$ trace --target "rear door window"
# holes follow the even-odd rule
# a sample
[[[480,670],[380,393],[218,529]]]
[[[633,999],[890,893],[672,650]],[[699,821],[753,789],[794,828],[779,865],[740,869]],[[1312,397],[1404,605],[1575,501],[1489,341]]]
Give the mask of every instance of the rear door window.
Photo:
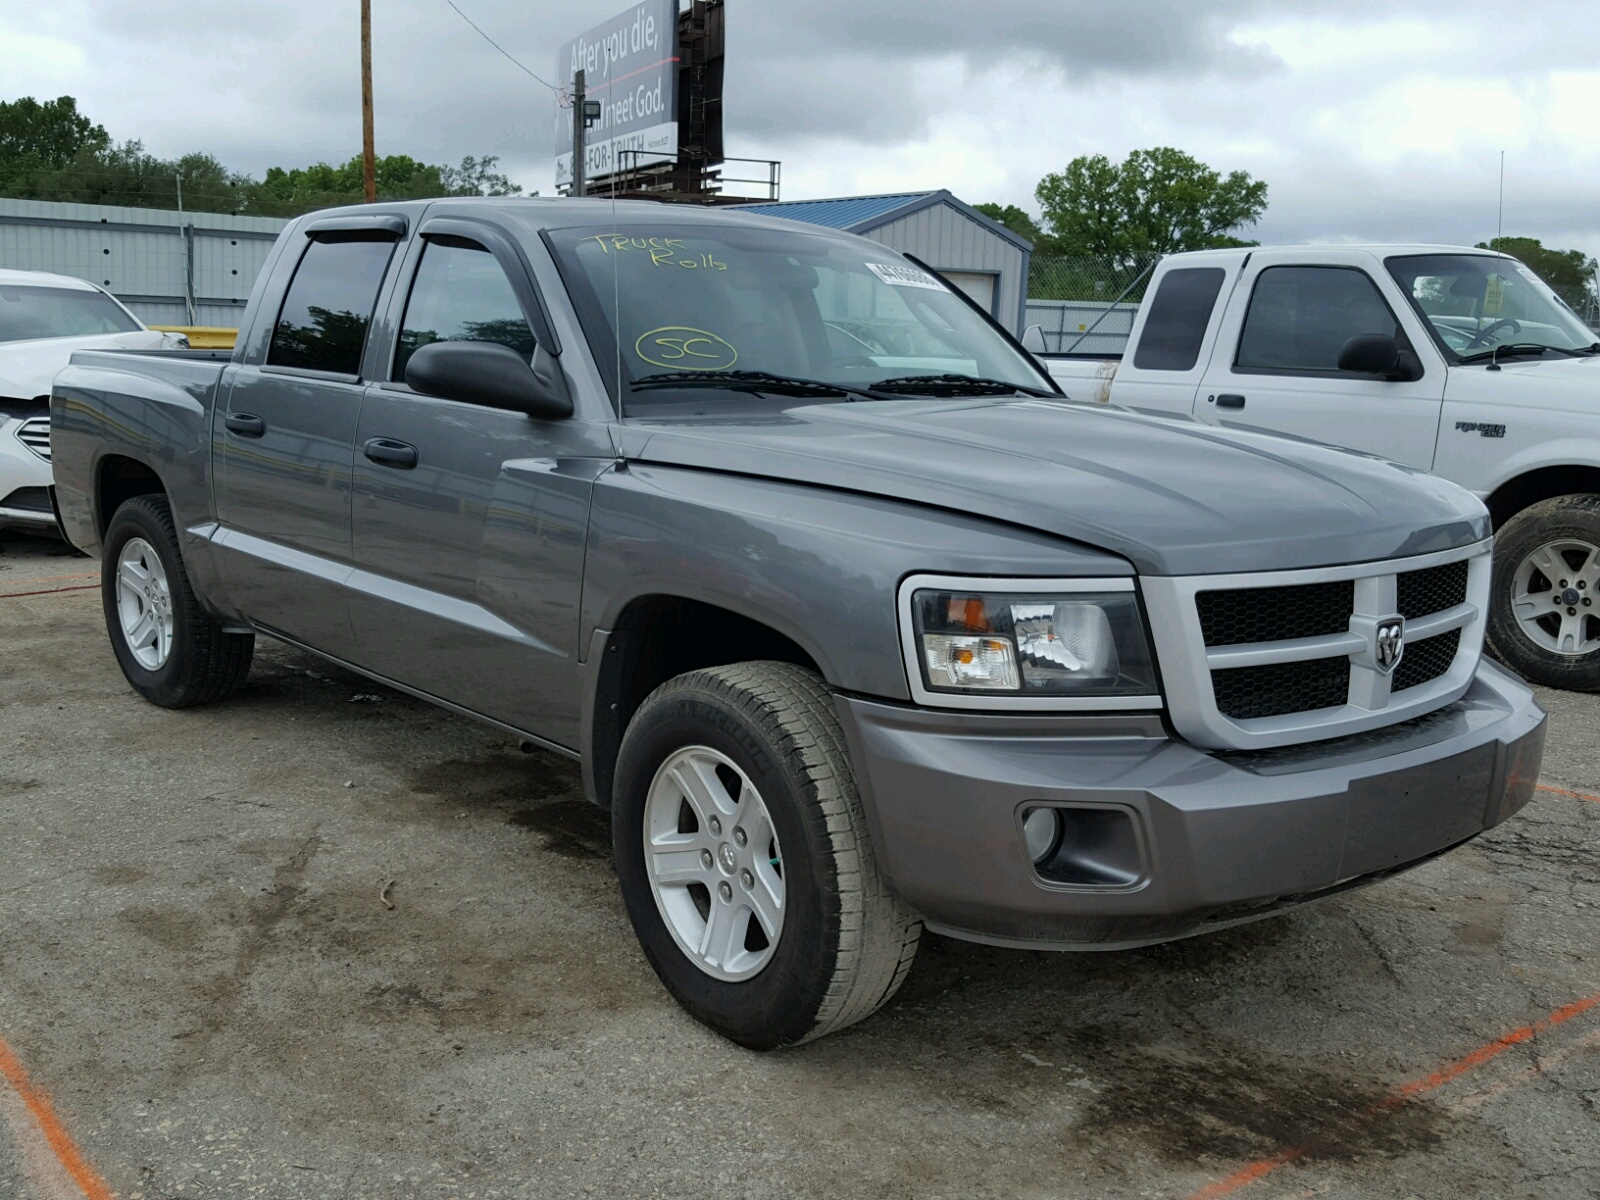
[[[308,246],[289,287],[275,328],[267,359],[269,365],[352,375],[359,375],[363,348],[378,292],[396,242],[389,239],[314,241]]]
[[[1357,268],[1284,266],[1264,269],[1257,279],[1241,335],[1234,368],[1247,372],[1310,372],[1339,375],[1337,361],[1341,348],[1352,338],[1364,335],[1385,335],[1401,340],[1404,335],[1393,313],[1370,278]]]
[[[1222,267],[1174,269],[1165,275],[1152,301],[1134,358],[1134,367],[1144,370],[1189,371],[1196,365],[1208,325],[1225,277]]]
[[[403,381],[407,362],[415,351],[436,341],[481,341],[505,345],[530,362],[537,343],[504,271],[489,251],[465,239],[432,239],[428,241],[407,303],[391,378]]]

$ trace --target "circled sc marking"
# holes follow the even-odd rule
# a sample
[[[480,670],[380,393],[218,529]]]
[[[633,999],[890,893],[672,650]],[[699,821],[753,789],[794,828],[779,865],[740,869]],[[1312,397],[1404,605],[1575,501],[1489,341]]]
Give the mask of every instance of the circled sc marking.
[[[720,337],[707,331],[686,327],[663,327],[643,333],[636,342],[635,352],[645,363],[671,370],[727,370],[739,360],[736,348]]]

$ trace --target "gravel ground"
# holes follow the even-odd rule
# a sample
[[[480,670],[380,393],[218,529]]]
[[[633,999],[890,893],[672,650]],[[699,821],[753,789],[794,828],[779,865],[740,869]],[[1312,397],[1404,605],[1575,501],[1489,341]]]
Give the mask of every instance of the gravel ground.
[[[1600,802],[1567,793],[1600,794],[1600,698],[1555,692],[1543,790],[1519,818],[1454,854],[1385,884],[1248,927],[1143,951],[1071,956],[994,950],[930,937],[901,997],[864,1025],[800,1050],[760,1057],[722,1042],[679,1013],[642,961],[613,886],[605,817],[581,801],[576,766],[267,642],[242,692],[215,708],[173,714],[140,702],[118,674],[105,637],[91,562],[44,541],[0,534],[0,1034],[111,1195],[123,1200],[567,1197],[1315,1197],[1600,1196],[1600,1009],[1558,1011],[1600,992]],[[36,1200],[93,1195],[59,1167],[17,1094],[0,1083],[0,1196]]]

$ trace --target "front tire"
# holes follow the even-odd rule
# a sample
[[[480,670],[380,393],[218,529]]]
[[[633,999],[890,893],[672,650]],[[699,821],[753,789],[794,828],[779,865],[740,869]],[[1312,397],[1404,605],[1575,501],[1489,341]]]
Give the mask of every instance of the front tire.
[[[102,557],[102,597],[108,631],[117,661],[130,685],[148,701],[165,708],[180,708],[219,701],[236,688],[247,676],[253,654],[254,635],[228,633],[201,607],[187,576],[170,507],[164,496],[144,495],[128,500],[116,511],[108,527]]]
[[[1517,514],[1501,528],[1497,540],[1488,631],[1490,646],[1496,656],[1530,681],[1548,686],[1580,691],[1600,691],[1600,495],[1567,495],[1544,501]]]
[[[695,1018],[742,1046],[765,1051],[811,1040],[864,1019],[890,1000],[910,969],[920,937],[921,923],[888,889],[876,864],[847,751],[827,687],[813,672],[785,662],[749,662],[687,673],[665,683],[646,699],[628,725],[619,756],[613,807],[614,856],[624,902],[647,958],[670,993]]]

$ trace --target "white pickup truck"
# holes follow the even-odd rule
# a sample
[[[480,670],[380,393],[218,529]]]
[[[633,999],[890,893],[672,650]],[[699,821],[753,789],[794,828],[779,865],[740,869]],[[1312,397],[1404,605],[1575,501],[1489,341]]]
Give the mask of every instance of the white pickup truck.
[[[1488,251],[1438,246],[1317,246],[1194,252],[1169,256],[1158,265],[1122,357],[1041,355],[1068,396],[1230,427],[1260,430],[1351,448],[1435,473],[1478,494],[1490,512],[1498,535],[1488,638],[1497,656],[1536,683],[1581,690],[1600,690],[1600,426],[1600,337],[1518,260]],[[1023,343],[1038,353],[1044,338],[1030,327]]]

